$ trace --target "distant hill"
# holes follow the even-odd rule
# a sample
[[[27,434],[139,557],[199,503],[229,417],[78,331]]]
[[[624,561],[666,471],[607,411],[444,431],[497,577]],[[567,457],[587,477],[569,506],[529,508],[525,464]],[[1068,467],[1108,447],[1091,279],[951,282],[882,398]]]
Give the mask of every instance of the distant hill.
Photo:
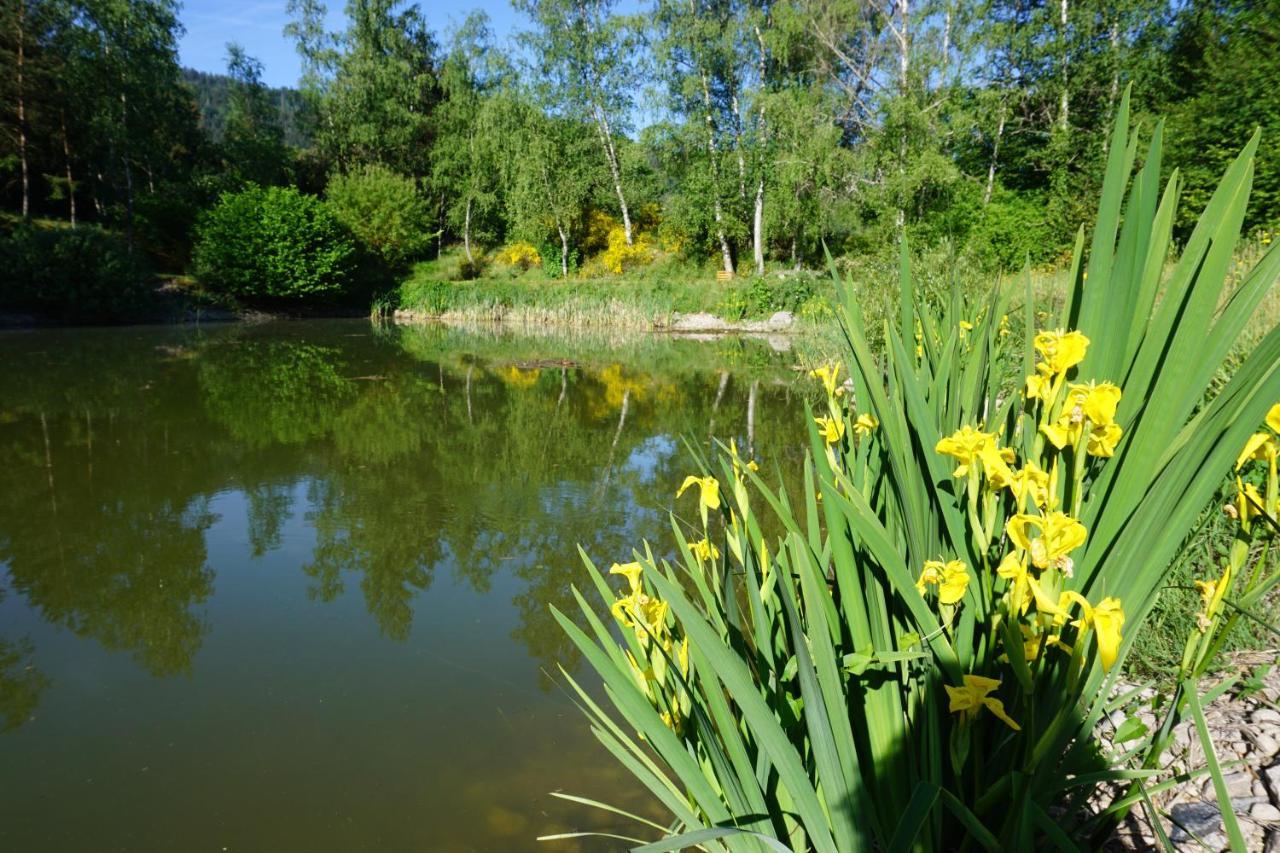
[[[215,141],[221,141],[224,135],[229,99],[231,80],[227,75],[210,73],[184,68],[182,72],[183,81],[193,88],[201,115],[201,124]],[[298,148],[308,148],[312,141],[301,125],[299,118],[303,103],[302,95],[298,90],[289,88],[267,88],[268,93],[277,107],[279,124],[282,130],[286,144]]]

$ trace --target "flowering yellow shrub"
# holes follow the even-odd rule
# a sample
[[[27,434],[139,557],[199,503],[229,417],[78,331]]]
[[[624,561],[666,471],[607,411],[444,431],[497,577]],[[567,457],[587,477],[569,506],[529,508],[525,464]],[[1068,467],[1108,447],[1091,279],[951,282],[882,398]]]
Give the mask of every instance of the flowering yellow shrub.
[[[621,274],[624,270],[647,265],[653,261],[653,251],[647,235],[635,235],[631,246],[626,245],[624,228],[618,226],[609,231],[608,238],[608,247],[601,257],[606,267],[612,274]]]
[[[498,253],[498,259],[501,263],[524,270],[541,265],[542,259],[537,249],[530,243],[522,240],[508,245]]]

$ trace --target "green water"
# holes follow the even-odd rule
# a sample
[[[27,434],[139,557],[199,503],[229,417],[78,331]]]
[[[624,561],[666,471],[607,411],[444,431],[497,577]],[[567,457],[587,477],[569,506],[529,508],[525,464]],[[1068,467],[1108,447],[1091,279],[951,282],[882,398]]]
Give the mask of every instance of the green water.
[[[557,661],[577,662],[547,608],[572,606],[570,584],[585,582],[575,545],[607,565],[647,538],[668,549],[673,488],[691,468],[685,440],[706,450],[713,436],[750,446],[763,465],[791,477],[799,464],[803,409],[790,355],[761,342],[523,338],[438,329],[379,329],[360,321],[324,321],[204,330],[134,329],[0,332],[0,851],[271,851],[599,849],[533,841],[539,834],[590,829],[631,830],[627,823],[548,796],[556,789],[611,801],[649,815],[654,807],[597,745],[554,674]]]

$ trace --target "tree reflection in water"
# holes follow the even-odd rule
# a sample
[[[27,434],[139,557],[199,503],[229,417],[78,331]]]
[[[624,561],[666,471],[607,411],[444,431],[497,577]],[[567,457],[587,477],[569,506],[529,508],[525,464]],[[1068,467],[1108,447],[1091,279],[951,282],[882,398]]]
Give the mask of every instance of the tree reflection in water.
[[[404,641],[413,631],[415,604],[442,571],[481,595],[500,577],[514,581],[515,638],[546,672],[576,655],[549,615],[549,603],[572,613],[570,584],[585,581],[575,550],[579,542],[601,563],[624,558],[647,536],[666,542],[672,487],[690,467],[680,439],[736,438],[792,476],[802,413],[789,380],[790,360],[755,342],[573,341],[466,335],[441,328],[371,330],[367,324],[334,321],[197,331],[80,331],[1,337],[0,341],[0,550],[11,594],[42,619],[132,657],[155,677],[188,673],[209,629],[206,612],[216,579],[206,551],[215,495],[238,491],[245,500],[246,559],[280,550],[287,525],[299,517],[315,538],[309,559],[300,562],[310,596],[327,603],[356,588],[383,636]],[[33,652],[19,637],[0,637],[0,717],[9,728],[30,716],[47,680],[29,665]]]

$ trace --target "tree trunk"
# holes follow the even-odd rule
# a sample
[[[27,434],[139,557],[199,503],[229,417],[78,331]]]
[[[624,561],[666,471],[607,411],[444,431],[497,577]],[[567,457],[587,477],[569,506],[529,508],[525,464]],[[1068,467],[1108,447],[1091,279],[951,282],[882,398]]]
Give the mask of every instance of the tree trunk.
[[[16,103],[22,190],[21,211],[23,220],[30,217],[30,185],[26,127],[24,82],[25,62],[25,20],[26,0],[17,0],[17,38]]]
[[[131,161],[130,163],[128,136],[128,113],[127,96],[123,91],[120,95],[121,110],[122,148],[121,159],[125,181],[126,201],[125,221],[126,227],[126,240],[128,248],[132,251],[134,244],[133,218],[134,210],[134,193]]]
[[[701,74],[705,113],[705,124],[707,132],[707,143],[713,178],[713,216],[716,227],[716,234],[721,250],[724,271],[732,275],[734,270],[731,250],[723,226],[723,213],[719,193],[720,173],[708,81],[704,70]]]
[[[557,227],[561,242],[562,253],[561,254],[561,266],[562,278],[567,280],[568,274],[568,258],[569,248],[568,235],[565,229],[558,224]]]
[[[1004,103],[1002,101],[1000,111],[1000,116],[993,146],[992,154],[990,159],[987,178],[983,200],[983,206],[989,204],[993,192],[994,178],[996,172],[999,149],[1006,122],[1006,112]]]
[[[949,57],[951,45],[950,45],[953,15],[952,3],[948,1],[945,12],[944,21],[941,66],[942,85],[946,85],[949,72]]]
[[[753,257],[758,277],[764,275],[763,230],[764,195],[765,183],[762,173],[758,180],[756,189],[753,220]]]
[[[892,28],[898,45],[899,61],[899,89],[904,108],[910,93],[910,51],[910,0],[897,0],[899,21],[898,26]],[[899,188],[899,203],[896,215],[896,224],[900,232],[905,226],[905,187],[906,162],[908,146],[906,122],[903,120],[899,135],[899,176],[901,184]]]
[[[1062,50],[1060,61],[1061,65],[1062,89],[1060,98],[1058,124],[1061,130],[1066,131],[1069,125],[1069,90],[1068,81],[1069,53],[1068,44],[1069,0],[1060,0],[1059,8],[1060,12],[1059,19],[1061,28]]]
[[[621,179],[620,166],[608,119],[602,108],[596,105],[592,108],[596,115],[598,132],[600,134],[615,191],[619,202],[624,228],[625,241],[628,246],[633,245],[633,231],[628,205],[626,201]]]
[[[472,200],[469,196],[466,203],[464,223],[464,250],[468,263],[474,263],[470,240]]]
[[[65,117],[65,110],[60,110],[60,122],[67,188],[69,209],[69,220],[72,228],[76,227],[77,221],[75,190],[72,167],[72,160]]]
[[[753,258],[758,276],[764,276],[764,243],[763,220],[765,189],[765,160],[768,149],[768,132],[763,98],[757,110],[757,181],[753,217]],[[757,70],[761,89],[765,88],[768,68],[766,47],[759,25],[753,27],[758,47]]]

